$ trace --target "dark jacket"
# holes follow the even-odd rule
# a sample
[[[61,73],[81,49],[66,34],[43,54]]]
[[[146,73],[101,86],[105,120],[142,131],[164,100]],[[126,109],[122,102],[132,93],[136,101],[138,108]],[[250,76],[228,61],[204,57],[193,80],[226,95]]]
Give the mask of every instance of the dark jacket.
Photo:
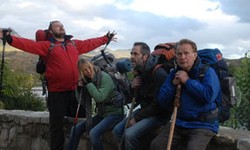
[[[75,44],[74,46],[69,39],[65,39],[65,42],[62,44],[56,41],[54,44],[59,46],[54,47],[49,54],[47,64],[46,71],[45,75],[47,80],[48,86],[48,91],[53,92],[68,91],[76,89],[78,81],[78,71],[77,66],[78,56],[83,53],[86,53],[106,43],[107,43],[108,39],[106,35],[102,37],[95,38],[84,40],[73,40]],[[50,45],[50,41],[46,41],[36,42],[35,41],[23,38],[12,36],[12,40],[10,44],[12,46],[27,52],[45,57],[47,56]]]
[[[142,78],[142,84],[138,91],[136,99],[137,103],[139,103],[141,107],[141,108],[140,112],[135,115],[134,117],[137,122],[145,118],[155,116],[159,117],[166,120],[166,121],[170,118],[171,110],[169,108],[170,112],[165,110],[161,107],[159,105],[156,100],[159,89],[165,80],[168,74],[167,73],[163,68],[159,68],[153,72],[153,70],[157,63],[157,58],[155,58],[151,55],[148,59],[143,72],[141,76]]]
[[[210,66],[201,80],[199,77],[199,71],[202,65],[199,60],[199,58],[197,58],[196,62],[190,71],[188,72],[189,78],[184,85],[182,85],[181,91],[180,102],[180,106],[178,109],[176,125],[183,128],[205,128],[217,133],[219,126],[219,122],[217,118],[214,119],[213,122],[201,121],[197,118],[202,114],[215,110],[217,108],[217,104],[215,103],[216,99],[221,99],[221,92],[219,80],[214,70]],[[173,102],[175,98],[176,88],[172,82],[175,75],[176,70],[172,70],[167,79],[164,83],[160,89],[158,98],[158,102],[162,105],[161,106],[167,109],[171,106],[173,106]]]

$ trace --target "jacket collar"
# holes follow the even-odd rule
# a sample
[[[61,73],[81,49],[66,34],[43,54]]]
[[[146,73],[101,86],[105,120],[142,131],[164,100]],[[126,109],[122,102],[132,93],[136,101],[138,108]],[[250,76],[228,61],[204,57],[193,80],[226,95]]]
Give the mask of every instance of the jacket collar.
[[[64,42],[65,42],[72,39],[74,37],[71,35],[65,35],[64,38]],[[52,36],[48,38],[49,41],[53,43],[57,42],[57,40],[53,37]]]

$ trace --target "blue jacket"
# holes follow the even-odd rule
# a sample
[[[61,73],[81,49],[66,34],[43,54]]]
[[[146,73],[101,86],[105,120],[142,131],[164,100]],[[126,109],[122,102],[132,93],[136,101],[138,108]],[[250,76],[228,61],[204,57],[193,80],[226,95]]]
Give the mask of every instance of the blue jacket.
[[[178,109],[177,114],[176,125],[180,127],[187,128],[205,128],[217,133],[219,128],[219,122],[216,118],[212,123],[199,121],[197,119],[200,114],[204,113],[209,112],[216,109],[217,105],[215,101],[222,98],[219,80],[213,68],[209,67],[205,74],[203,78],[199,78],[199,71],[202,65],[198,57],[192,68],[188,73],[189,77],[184,86],[183,84],[182,86],[180,98],[180,106]],[[157,99],[161,106],[167,109],[173,107],[173,102],[175,98],[176,88],[177,87],[173,85],[172,81],[175,75],[176,70],[172,70],[167,78],[161,87],[159,92],[158,99]]]

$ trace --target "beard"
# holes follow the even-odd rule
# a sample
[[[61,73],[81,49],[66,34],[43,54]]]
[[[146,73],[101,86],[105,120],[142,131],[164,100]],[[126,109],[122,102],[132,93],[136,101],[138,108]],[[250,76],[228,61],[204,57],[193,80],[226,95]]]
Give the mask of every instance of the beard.
[[[66,33],[54,33],[52,34],[56,37],[54,38],[64,38],[65,34]]]
[[[136,65],[134,68],[134,73],[135,71],[136,75],[140,75],[139,76],[143,73],[144,69],[144,66],[142,65]]]

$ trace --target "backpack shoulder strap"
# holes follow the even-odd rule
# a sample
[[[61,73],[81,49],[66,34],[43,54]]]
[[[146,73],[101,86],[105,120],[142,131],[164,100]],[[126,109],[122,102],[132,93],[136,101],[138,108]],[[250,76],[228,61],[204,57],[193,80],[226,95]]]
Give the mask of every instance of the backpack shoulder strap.
[[[157,70],[158,69],[164,65],[162,64],[158,64],[153,68],[152,73],[152,77],[154,75]]]
[[[53,49],[53,48],[57,46],[61,46],[62,44],[63,43],[57,44],[55,44],[55,43],[51,41],[50,44],[50,48],[49,46],[47,57]]]
[[[202,64],[202,65],[199,70],[199,73],[198,78],[201,79],[205,76],[205,74],[207,71],[209,67],[209,65],[207,64]]]
[[[205,74],[210,66],[209,64],[202,64],[202,66],[200,68],[199,72],[199,76],[198,77],[200,81],[202,80],[205,75]],[[218,101],[216,100],[215,102],[218,108],[220,106]]]
[[[102,75],[102,70],[101,72],[100,68],[95,67],[95,72],[97,76],[96,75],[97,79],[96,82],[96,86],[98,89],[101,85]]]
[[[50,53],[53,49],[55,47],[55,43],[51,42],[50,41],[50,46],[48,50],[48,52],[45,59],[46,59],[46,62],[48,58]],[[41,56],[40,55],[40,57],[41,57]]]
[[[76,46],[76,44],[74,40],[69,40],[71,41],[73,46]]]
[[[50,46],[48,50],[48,55],[50,53],[55,46],[55,43],[51,42],[50,41]]]

